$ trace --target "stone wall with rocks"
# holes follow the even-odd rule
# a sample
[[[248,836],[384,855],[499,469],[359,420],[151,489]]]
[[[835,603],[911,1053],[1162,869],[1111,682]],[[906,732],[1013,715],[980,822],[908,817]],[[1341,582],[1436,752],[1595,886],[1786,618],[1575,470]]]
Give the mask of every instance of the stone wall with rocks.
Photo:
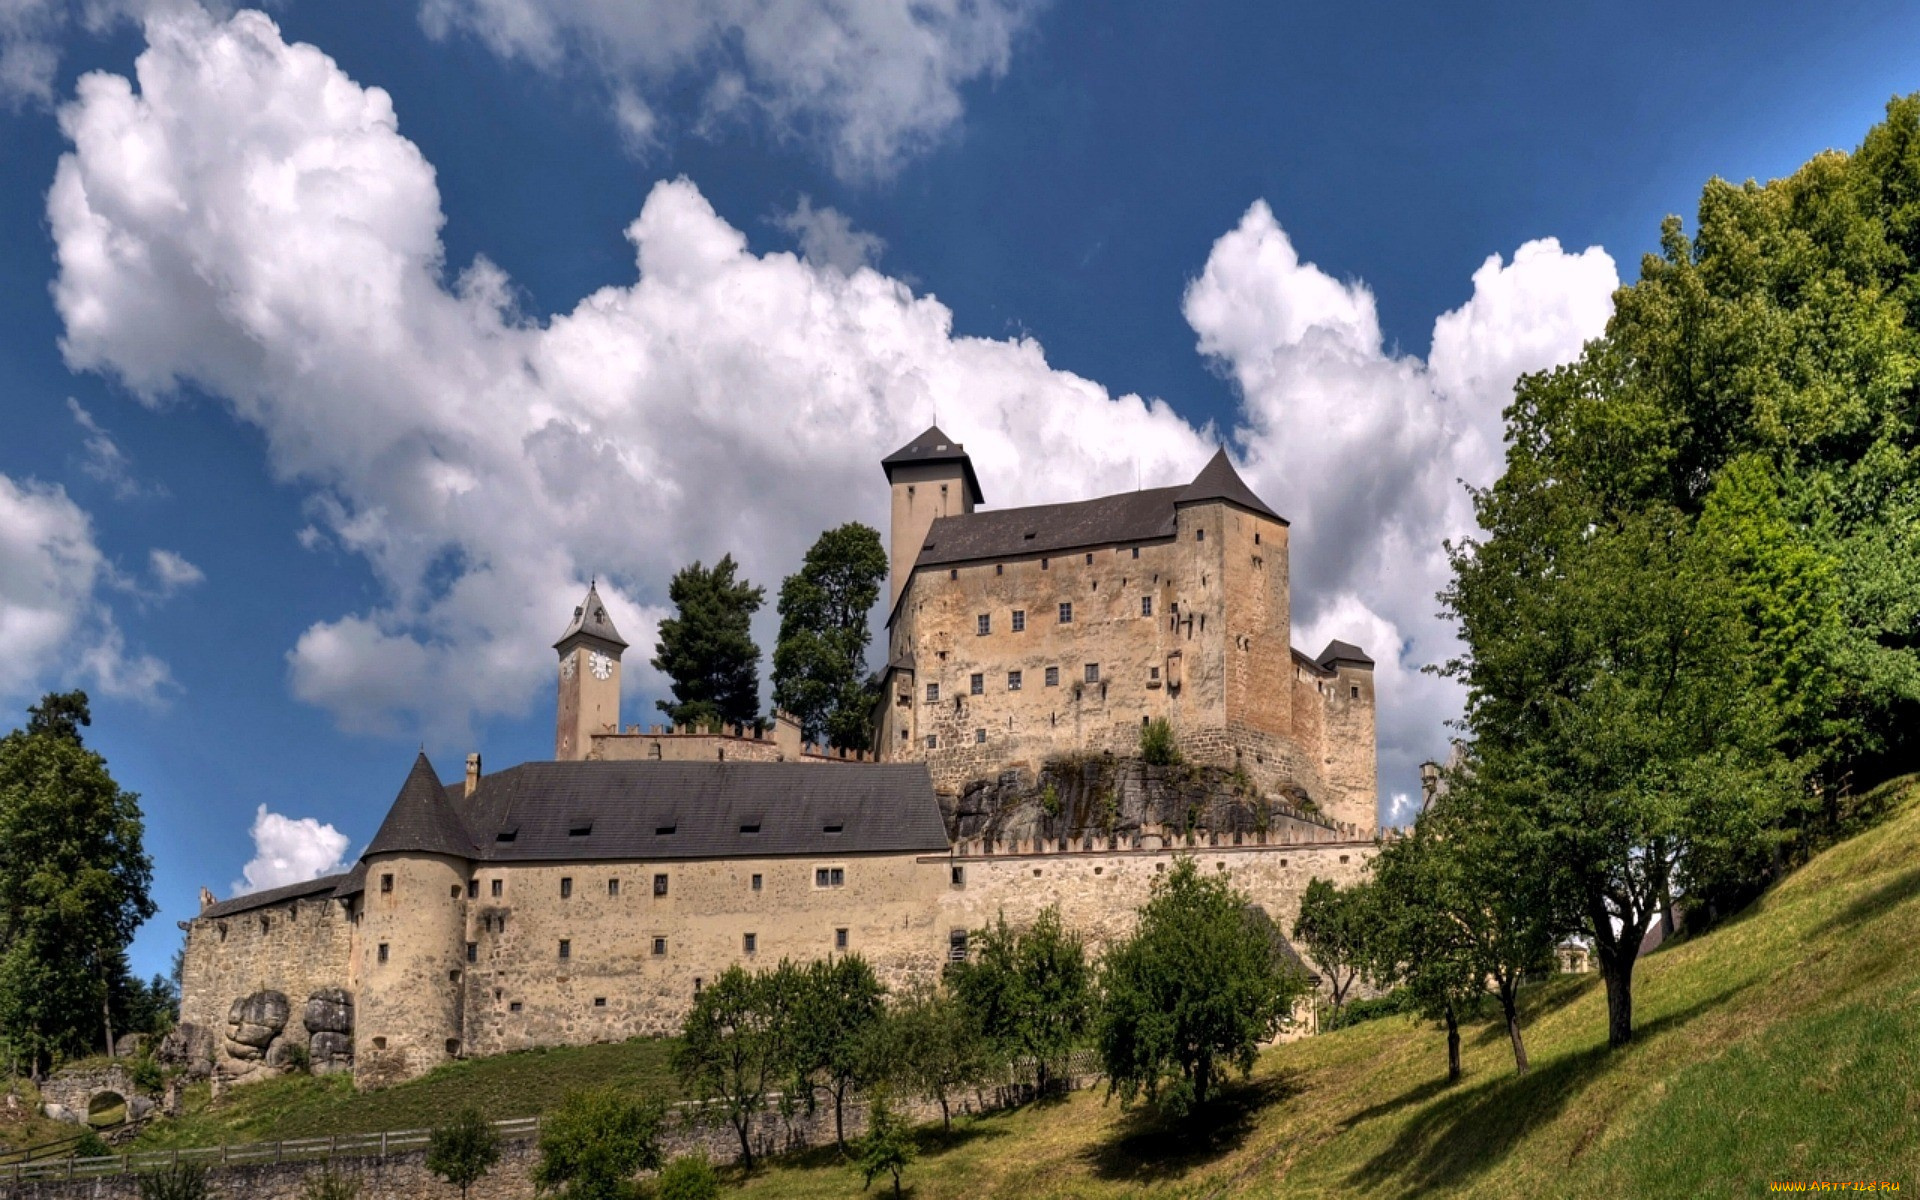
[[[186,941],[182,970],[181,1030],[163,1050],[163,1057],[200,1069],[227,1068],[229,1074],[244,1074],[263,1058],[272,1041],[254,1047],[262,1021],[250,1021],[251,1030],[233,1029],[241,1015],[235,1004],[263,994],[278,994],[280,1003],[252,1010],[255,1017],[274,1017],[281,1025],[275,1034],[305,1048],[309,1039],[300,1011],[309,997],[333,989],[353,989],[353,927],[345,905],[328,897],[297,899],[223,917],[186,922]],[[246,1047],[237,1055],[227,1055],[228,1046]]]

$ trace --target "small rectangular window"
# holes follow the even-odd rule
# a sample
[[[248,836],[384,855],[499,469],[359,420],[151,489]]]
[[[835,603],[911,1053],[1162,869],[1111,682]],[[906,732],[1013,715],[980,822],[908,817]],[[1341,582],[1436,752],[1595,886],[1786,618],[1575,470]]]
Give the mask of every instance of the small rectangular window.
[[[394,876],[390,873],[384,873],[381,875],[380,888],[381,894],[389,894],[393,892],[394,888]]]
[[[475,879],[470,879],[467,884],[467,895],[469,899],[478,898],[479,892],[479,880]]]
[[[976,631],[977,635],[985,635],[990,633],[990,614],[978,614],[976,621]]]
[[[996,564],[995,571],[996,576],[1002,575],[1004,570],[1003,564]]]
[[[743,953],[750,955],[756,954],[757,949],[757,934],[750,932],[743,934]]]
[[[983,728],[977,728],[975,731],[974,740],[976,744],[983,744],[986,740],[986,730]]]
[[[602,1008],[606,1007],[607,1002],[605,997],[595,997],[593,1003],[595,1008]]]
[[[566,939],[561,939],[558,944],[558,957],[563,960],[570,960],[570,940]]]
[[[1073,610],[1071,602],[1060,602],[1058,612],[1059,612],[1058,619],[1061,624],[1071,623],[1073,619]]]
[[[1094,557],[1093,553],[1087,553],[1085,556],[1085,565],[1093,565]]]
[[[1099,682],[1099,664],[1090,662],[1085,664],[1084,671],[1084,681],[1088,683],[1095,683]]]
[[[1350,685],[1350,696],[1354,699],[1358,699],[1360,695],[1360,688],[1356,685]]]
[[[1013,610],[1011,614],[1011,630],[1016,633],[1024,631],[1026,614],[1023,610]]]
[[[1143,596],[1141,599],[1141,606],[1140,615],[1143,617],[1151,617],[1153,614],[1153,602],[1151,596]]]
[[[1048,570],[1050,565],[1049,559],[1043,557],[1040,564],[1043,571]]]
[[[381,964],[386,964],[389,960],[389,945],[385,943],[379,943],[377,950],[377,961]]]
[[[475,942],[466,942],[466,961],[471,964],[477,962],[477,956],[478,944]]]
[[[970,693],[974,695],[982,695],[984,691],[984,673],[973,673],[970,678]]]
[[[937,703],[939,699],[939,683],[927,683],[925,693],[925,698],[927,703]]]
[[[968,932],[964,929],[955,929],[950,932],[949,939],[949,961],[957,963],[966,961],[968,953]]]
[[[560,881],[560,895],[563,899],[571,897],[573,881],[570,877],[563,877]]]
[[[658,957],[667,955],[667,939],[663,936],[655,936],[652,940],[652,955]]]
[[[655,832],[657,836],[671,836],[675,834],[678,825],[665,825],[657,826]]]
[[[490,884],[490,893],[492,898],[500,898],[503,894],[503,880],[499,879],[493,879]]]
[[[962,888],[965,884],[965,867],[961,865],[952,865],[950,869],[950,881],[952,886]]]
[[[569,826],[569,836],[577,838],[590,836],[592,829],[592,822],[575,822]]]
[[[760,822],[754,822],[742,823],[739,827],[740,834],[750,836],[759,834],[761,827]]]
[[[668,875],[663,873],[653,875],[653,894],[657,897],[668,895]]]
[[[1196,541],[1204,541],[1206,531],[1204,528],[1196,529]]]
[[[836,928],[834,941],[836,950],[844,950],[848,948],[849,941],[848,938],[849,931],[845,928]]]
[[[608,895],[611,897],[618,897],[620,889],[620,879],[611,877],[608,881]]]
[[[950,581],[957,580],[957,569],[950,569],[949,576]]]
[[[509,1003],[509,1013],[520,1013],[523,1009],[523,1002],[515,1001]]]
[[[517,837],[517,830],[503,830],[496,834],[496,842],[501,843],[511,843],[515,841]]]
[[[1050,666],[1045,669],[1045,686],[1050,687],[1054,687],[1059,685],[1059,668],[1056,666]]]
[[[1022,684],[1022,672],[1019,670],[1013,670],[1008,672],[1007,681],[1008,690],[1013,691],[1021,690]]]
[[[925,735],[925,748],[931,750],[937,748],[937,735],[931,734]]]
[[[763,876],[759,873],[754,873],[751,877],[751,881],[750,886],[752,891],[759,892],[763,890]]]
[[[1255,545],[1261,545],[1261,533],[1257,530],[1254,535],[1254,541]]]
[[[1140,555],[1140,551],[1138,547],[1133,547],[1131,550],[1131,557],[1134,559],[1138,559]]]
[[[1160,677],[1160,669],[1157,665],[1149,668],[1149,677],[1150,681],[1159,681]]]

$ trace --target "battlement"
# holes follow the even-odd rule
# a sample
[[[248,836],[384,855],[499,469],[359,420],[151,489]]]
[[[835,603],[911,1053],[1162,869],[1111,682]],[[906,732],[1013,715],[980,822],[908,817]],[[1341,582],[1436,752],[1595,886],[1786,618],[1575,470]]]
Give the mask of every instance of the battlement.
[[[1225,832],[1148,823],[1125,835],[1086,833],[1074,838],[999,838],[989,835],[955,841],[948,857],[982,859],[1005,857],[1028,857],[1085,854],[1154,853],[1192,849],[1282,850],[1308,848],[1375,847],[1379,842],[1399,836],[1391,831],[1380,838],[1364,836],[1356,827],[1346,823],[1329,822],[1310,825],[1304,830],[1291,827],[1267,830]]]
[[[590,735],[592,744],[587,759],[613,761],[698,761],[874,763],[877,757],[869,751],[849,751],[803,741],[799,722],[788,713],[777,712],[770,729],[739,724],[656,724],[645,727],[604,724]]]

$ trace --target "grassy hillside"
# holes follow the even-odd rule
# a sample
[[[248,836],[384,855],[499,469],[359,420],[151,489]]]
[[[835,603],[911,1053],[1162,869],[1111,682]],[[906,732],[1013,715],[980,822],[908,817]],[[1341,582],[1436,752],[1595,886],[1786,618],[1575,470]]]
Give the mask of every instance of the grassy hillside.
[[[1528,1035],[1535,1071],[1516,1078],[1502,1028],[1489,1019],[1466,1031],[1464,1080],[1447,1088],[1442,1034],[1407,1017],[1383,1020],[1276,1049],[1263,1057],[1252,1082],[1201,1138],[1169,1130],[1087,1093],[1057,1104],[962,1123],[950,1145],[928,1131],[911,1174],[916,1200],[986,1195],[1215,1197],[1468,1195],[1489,1197],[1752,1196],[1773,1180],[1874,1179],[1920,1188],[1920,807],[1910,780],[1887,793],[1891,814],[1883,824],[1823,854],[1727,927],[1650,955],[1636,974],[1637,1041],[1620,1052],[1605,1049],[1605,997],[1598,977],[1560,979],[1528,995]],[[747,1194],[785,1197],[848,1196],[860,1182],[829,1154],[776,1166],[746,1183]]]
[[[1597,976],[1563,978],[1527,992],[1527,1030],[1535,1071],[1515,1078],[1503,1030],[1488,1017],[1464,1031],[1465,1079],[1446,1087],[1443,1035],[1409,1018],[1390,1018],[1273,1050],[1202,1131],[1164,1129],[1145,1113],[1124,1113],[1095,1093],[958,1123],[951,1140],[923,1129],[921,1157],[908,1173],[917,1200],[1003,1195],[1080,1197],[1479,1196],[1495,1197],[1744,1196],[1764,1193],[1768,1180],[1875,1179],[1920,1188],[1920,792],[1906,780],[1879,796],[1890,813],[1880,825],[1823,854],[1726,927],[1654,953],[1636,973],[1637,1042],[1618,1053],[1605,1049],[1605,999]],[[468,1101],[502,1117],[549,1109],[567,1088],[606,1082],[639,1089],[666,1088],[667,1042],[635,1042],[474,1060],[391,1090],[358,1097],[343,1080],[286,1079],[248,1088],[148,1135],[151,1146],[417,1127]],[[830,1150],[780,1162],[736,1183],[748,1196],[845,1197],[859,1193],[859,1178]]]

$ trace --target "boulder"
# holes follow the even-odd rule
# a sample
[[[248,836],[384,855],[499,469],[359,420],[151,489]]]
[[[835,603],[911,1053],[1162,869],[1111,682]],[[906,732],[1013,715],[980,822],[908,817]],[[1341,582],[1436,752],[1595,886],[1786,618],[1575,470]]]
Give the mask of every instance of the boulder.
[[[317,1068],[323,1063],[350,1063],[353,1056],[353,1039],[349,1034],[336,1032],[321,1032],[313,1034],[308,1045],[311,1063]]]
[[[293,1066],[299,1052],[303,1047],[292,1039],[284,1037],[272,1043],[265,1055],[265,1062],[268,1067],[277,1070],[287,1070]]]
[[[229,1058],[249,1061],[263,1059],[265,1052],[265,1045],[255,1045],[251,1043],[238,1041],[230,1038],[225,1043],[226,1054]]]
[[[127,1098],[127,1121],[133,1122],[142,1120],[153,1113],[157,1106],[154,1101],[146,1097],[137,1095]]]
[[[76,1123],[80,1123],[81,1119],[65,1106],[55,1103],[47,1103],[43,1105],[44,1115],[51,1120]]]
[[[162,1039],[157,1054],[160,1061],[169,1065],[184,1067],[190,1072],[199,1073],[211,1069],[216,1048],[214,1031],[204,1026],[192,1023],[184,1023],[177,1026]]]
[[[230,1042],[238,1043],[263,1050],[274,1041],[281,1031],[280,1027],[248,1023],[243,1023],[230,1028],[228,1036]]]
[[[351,994],[343,988],[325,988],[314,992],[306,1002],[303,1013],[303,1023],[309,1034],[350,1034],[353,1030],[353,1002]]]
[[[237,1012],[230,1012],[230,1023],[268,1027],[277,1032],[285,1028],[291,1012],[289,1000],[284,993],[272,990],[264,990],[253,993],[240,1001]]]
[[[114,1056],[120,1058],[135,1058],[145,1052],[151,1041],[149,1035],[141,1033],[129,1033],[121,1036],[114,1042]]]

